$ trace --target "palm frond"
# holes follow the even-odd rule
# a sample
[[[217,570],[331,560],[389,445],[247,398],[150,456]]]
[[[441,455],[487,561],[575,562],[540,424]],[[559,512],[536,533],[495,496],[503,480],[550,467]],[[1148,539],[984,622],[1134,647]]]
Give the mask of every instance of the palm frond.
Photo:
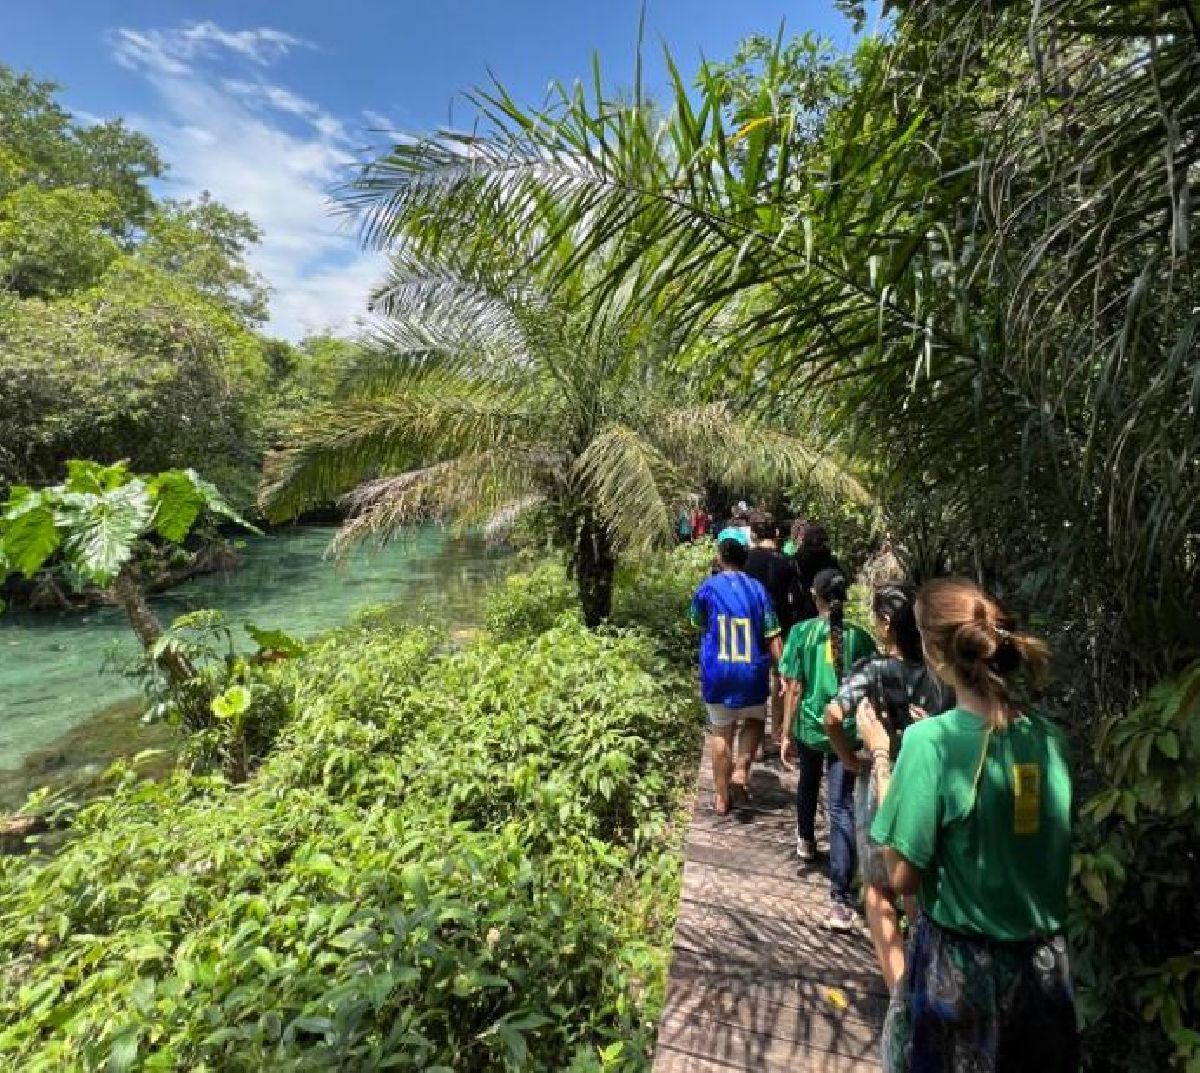
[[[649,440],[623,424],[614,423],[600,430],[576,460],[572,476],[581,485],[583,496],[610,531],[619,547],[638,553],[648,552],[669,542],[673,527],[673,509],[682,499],[687,487],[677,468]]]
[[[372,340],[394,350],[431,350],[451,355],[464,364],[520,360],[528,351],[516,310],[521,302],[534,299],[527,284],[511,281],[504,285],[455,272],[442,265],[432,264],[397,255],[393,260],[389,276],[371,296],[371,311],[384,319],[378,323]]]
[[[445,393],[445,381],[435,377],[428,391],[411,387],[401,394],[347,398],[310,413],[294,435],[293,445],[267,458],[259,505],[268,518],[281,521],[337,497],[372,473],[401,471],[416,466],[482,452],[516,448],[538,441],[538,417],[520,408],[513,399],[478,383],[459,382],[453,395]]]
[[[525,514],[547,503],[547,497],[539,493],[522,497],[502,506],[483,522],[481,529],[487,544],[497,544],[507,539],[518,520]]]
[[[537,269],[553,268],[556,283],[591,264],[594,289],[609,300],[624,286],[648,306],[671,307],[676,321],[698,330],[735,299],[760,310],[755,319],[738,323],[728,346],[744,354],[777,353],[783,340],[795,364],[820,372],[853,362],[880,338],[880,322],[909,338],[928,329],[924,319],[889,275],[891,235],[873,240],[862,225],[878,222],[878,206],[841,199],[827,232],[852,231],[860,241],[853,248],[816,242],[772,194],[780,192],[776,161],[786,158],[790,126],[773,122],[757,129],[751,159],[730,160],[735,136],[725,129],[720,107],[709,97],[697,111],[678,72],[672,110],[665,115],[635,104],[631,106],[561,87],[547,109],[524,112],[499,87],[474,98],[494,133],[487,138],[447,132],[396,149],[365,171],[345,198],[370,240],[387,246],[402,235],[426,256],[491,257],[495,245],[516,245]],[[889,159],[915,137],[915,118],[903,138],[886,131],[861,159]],[[805,214],[805,223],[833,215],[833,199]],[[913,219],[905,233],[922,234],[922,220]],[[778,301],[780,291],[805,300]],[[940,336],[950,337],[949,326],[938,326]],[[565,243],[572,256],[560,257]]]
[[[520,453],[497,450],[464,455],[400,474],[368,481],[341,498],[338,504],[349,511],[349,517],[337,533],[329,551],[339,557],[366,540],[386,542],[406,527],[421,521],[453,519],[462,526],[490,521],[499,511],[510,508],[514,502],[529,498],[539,482],[536,464]]]
[[[673,409],[656,414],[646,433],[669,457],[684,459],[695,470],[730,487],[768,487],[813,485],[830,495],[865,505],[877,506],[875,499],[861,481],[829,451],[820,451],[799,437],[752,418],[738,416],[727,401]]]

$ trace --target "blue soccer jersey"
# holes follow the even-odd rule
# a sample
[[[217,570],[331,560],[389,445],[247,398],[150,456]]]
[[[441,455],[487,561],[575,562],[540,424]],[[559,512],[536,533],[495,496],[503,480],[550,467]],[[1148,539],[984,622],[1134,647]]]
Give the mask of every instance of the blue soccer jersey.
[[[691,622],[704,631],[700,646],[700,670],[702,698],[705,703],[740,708],[764,704],[769,697],[770,639],[780,634],[780,627],[769,597],[761,583],[743,573],[730,571],[717,574],[704,581],[695,594],[691,606]]]

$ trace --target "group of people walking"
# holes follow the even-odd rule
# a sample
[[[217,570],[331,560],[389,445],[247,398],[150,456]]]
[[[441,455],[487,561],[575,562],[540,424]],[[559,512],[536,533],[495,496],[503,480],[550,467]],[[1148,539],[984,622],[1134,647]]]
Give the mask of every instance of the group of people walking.
[[[1012,1070],[1074,1071],[1079,1061],[1074,1005],[1063,938],[1070,859],[1071,786],[1063,734],[1048,719],[1018,702],[1018,682],[1037,684],[1047,671],[1047,649],[974,582],[959,578],[879,586],[868,594],[870,629],[846,621],[849,584],[821,525],[803,519],[792,525],[787,546],[770,515],[743,505],[717,534],[714,570],[693,595],[691,618],[701,631],[699,683],[708,718],[717,814],[750,807],[750,767],[763,747],[796,775],[796,854],[803,869],[819,860],[815,819],[823,780],[828,818],[830,897],[827,926],[838,931],[856,927],[860,899],[879,965],[892,998],[883,1037],[884,1069],[897,1073],[988,1073]]]

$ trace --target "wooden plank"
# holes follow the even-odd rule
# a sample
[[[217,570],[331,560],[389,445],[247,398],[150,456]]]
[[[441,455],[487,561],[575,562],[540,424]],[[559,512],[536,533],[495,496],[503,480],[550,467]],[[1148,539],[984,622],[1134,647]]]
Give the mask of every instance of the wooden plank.
[[[659,1030],[665,1045],[677,1049],[710,1056],[726,1062],[748,1062],[754,1069],[765,1063],[794,1063],[800,1055],[834,1054],[857,1061],[870,1061],[878,1057],[879,1033],[878,1027],[847,1019],[837,1021],[815,1015],[812,1011],[770,1009],[758,1015],[740,1020],[672,1015],[664,1018]]]
[[[727,1026],[795,1042],[805,1042],[816,1049],[861,1055],[869,1055],[879,1039],[879,1029],[872,1007],[842,1006],[845,993],[794,981],[732,987],[733,982],[719,977],[710,977],[703,986],[686,995],[678,991],[667,1004],[660,1030],[669,1044],[673,1030],[699,1023]],[[838,1004],[831,1000],[830,994],[838,996]]]
[[[680,909],[675,933],[667,997],[654,1064],[655,1073],[725,1073],[734,1070],[872,1073],[878,1070],[878,1039],[888,1001],[863,924],[848,932],[834,932],[823,926],[829,907],[828,875],[823,860],[812,866],[795,858],[794,811],[795,776],[779,767],[777,759],[753,766],[750,785],[755,808],[730,817],[716,817],[713,808],[708,751],[701,758],[697,792],[687,843]],[[823,808],[818,815],[818,839],[824,842],[827,829]]]
[[[835,1053],[819,1052],[804,1052],[782,1059],[741,1058],[731,1054],[729,1061],[667,1045],[658,1049],[653,1067],[654,1073],[879,1073],[880,1065],[879,1061],[851,1059]]]
[[[746,966],[737,967],[732,970],[714,966],[681,951],[672,964],[672,984],[665,1007],[667,1012],[677,1009],[689,1010],[702,1004],[706,1014],[718,1020],[725,1019],[713,1010],[735,1010],[744,1002],[755,1008],[771,1008],[837,1010],[844,1004],[846,1016],[877,1026],[881,1024],[887,1009],[888,995],[874,980],[864,982],[864,986],[833,985],[824,980],[807,977],[800,973],[780,974],[763,973]]]

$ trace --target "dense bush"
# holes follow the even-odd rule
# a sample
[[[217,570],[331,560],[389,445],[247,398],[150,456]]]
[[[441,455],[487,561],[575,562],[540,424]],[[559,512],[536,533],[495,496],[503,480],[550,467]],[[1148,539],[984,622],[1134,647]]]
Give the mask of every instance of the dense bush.
[[[489,594],[485,606],[485,625],[493,637],[500,639],[536,636],[564,618],[581,622],[581,610],[575,584],[570,580],[564,560],[552,555],[526,571],[514,573]]]
[[[642,631],[589,633],[567,615],[538,637],[486,638],[461,651],[424,631],[345,633],[314,649],[296,667],[296,715],[257,775],[244,786],[182,773],[159,785],[124,777],[111,793],[80,812],[74,837],[53,860],[0,860],[0,1066],[25,1070],[120,1069],[644,1069],[663,982],[678,865],[672,842],[679,771],[689,768],[700,723],[692,689]]]
[[[714,547],[709,541],[680,546],[672,551],[624,568],[618,574],[611,623],[618,628],[636,626],[649,632],[661,654],[678,666],[694,671],[699,636],[688,620],[691,598],[699,583],[708,575],[714,556]]]
[[[1124,1036],[1145,1037],[1148,1024],[1160,1030],[1149,1046],[1142,1038],[1135,1057],[1121,1067],[1131,1073],[1151,1073],[1171,1066],[1191,1073],[1200,1068],[1200,1033],[1195,1016],[1200,1003],[1200,917],[1194,904],[1200,876],[1200,663],[1195,663],[1176,678],[1160,684],[1131,711],[1111,716],[1098,732],[1093,765],[1110,776],[1093,788],[1077,826],[1070,927],[1074,971],[1089,1040],[1098,1048],[1104,1040]]]

